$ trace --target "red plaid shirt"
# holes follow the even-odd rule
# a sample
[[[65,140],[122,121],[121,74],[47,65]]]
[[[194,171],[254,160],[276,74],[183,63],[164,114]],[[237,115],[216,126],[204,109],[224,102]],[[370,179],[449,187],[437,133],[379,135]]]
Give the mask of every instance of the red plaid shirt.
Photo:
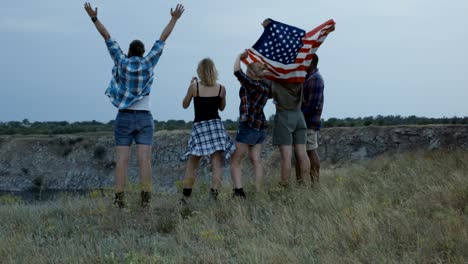
[[[267,127],[267,122],[264,114],[263,109],[269,97],[270,87],[266,83],[262,81],[252,80],[246,75],[241,71],[236,71],[234,74],[237,78],[241,84],[239,92],[239,96],[241,101],[239,109],[240,113],[240,122],[247,122],[248,126],[254,129],[259,130],[265,130]]]
[[[301,107],[308,129],[320,130],[321,126],[321,116],[323,107],[324,99],[324,93],[323,95],[324,87],[324,82],[322,77],[317,68],[311,73],[306,76],[306,80],[303,85],[303,102]]]

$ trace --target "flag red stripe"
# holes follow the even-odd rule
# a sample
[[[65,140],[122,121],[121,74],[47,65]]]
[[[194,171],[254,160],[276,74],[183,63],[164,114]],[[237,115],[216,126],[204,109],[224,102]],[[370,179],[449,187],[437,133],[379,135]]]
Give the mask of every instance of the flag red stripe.
[[[249,58],[254,62],[258,62],[259,61],[256,56],[252,56],[254,55],[250,52],[252,51],[248,51]]]
[[[302,53],[308,54],[309,52],[310,54],[310,50],[318,47],[312,47],[310,48],[301,48],[298,55]]]
[[[325,22],[321,25],[318,27],[307,33],[305,37],[306,39],[311,37],[321,30],[326,26],[329,25],[331,26],[335,24],[336,23],[332,20],[334,19],[331,19]]]
[[[270,64],[265,60],[261,57],[257,56],[251,52],[249,50],[249,58],[254,62],[260,61],[261,62],[267,67],[269,71],[273,72],[276,74],[288,74],[292,72],[298,71],[299,72],[303,71],[303,72],[307,71],[308,66],[306,65],[302,65],[303,62],[312,59],[312,54],[308,54],[305,59],[296,59],[295,64],[298,64],[297,67],[290,69],[286,69],[282,68],[279,66],[272,65]],[[245,60],[242,61],[246,64],[248,64],[249,63]]]
[[[277,73],[282,74],[287,74],[296,71],[306,71],[308,67],[309,66],[303,65],[298,65],[302,64],[306,61],[310,61],[312,58],[312,54],[308,54],[305,58],[297,59],[295,60],[295,64],[299,64],[294,68],[290,69],[286,69],[279,67],[281,66],[276,66],[269,64],[262,58],[255,55],[249,56],[253,62],[261,61],[270,71],[272,70]],[[245,61],[242,61],[246,64],[249,64]]]
[[[319,47],[323,42],[324,41],[310,40],[304,40],[302,41],[304,45],[311,45],[313,49],[314,48]]]
[[[309,54],[304,58],[300,58],[302,59],[297,58],[295,61],[295,63],[301,63],[301,65],[304,61],[311,60],[313,56],[313,54]]]
[[[278,78],[273,76],[267,76],[268,79],[279,82],[296,83],[303,83],[305,81],[305,77],[293,77],[285,79]]]

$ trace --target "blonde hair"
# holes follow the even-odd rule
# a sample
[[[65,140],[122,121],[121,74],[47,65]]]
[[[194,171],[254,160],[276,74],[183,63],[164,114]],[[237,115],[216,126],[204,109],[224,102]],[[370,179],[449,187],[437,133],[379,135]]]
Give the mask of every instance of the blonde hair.
[[[264,64],[260,62],[253,62],[247,66],[247,70],[251,72],[257,77],[261,77],[264,70],[266,70],[266,68]]]
[[[218,80],[218,73],[214,63],[210,58],[205,58],[199,62],[197,69],[197,73],[199,78],[200,79],[202,84],[208,86],[213,86],[215,85],[217,80]]]

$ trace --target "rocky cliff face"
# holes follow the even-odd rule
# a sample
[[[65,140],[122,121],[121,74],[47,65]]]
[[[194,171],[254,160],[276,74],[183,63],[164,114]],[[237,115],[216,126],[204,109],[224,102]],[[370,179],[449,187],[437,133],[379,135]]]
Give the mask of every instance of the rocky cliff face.
[[[95,133],[91,134],[51,136],[0,136],[0,190],[21,190],[37,187],[56,189],[88,189],[112,187],[115,166],[112,134]],[[385,153],[391,154],[417,150],[450,149],[460,148],[468,150],[468,125],[454,125],[452,126],[406,126],[384,127],[336,128],[322,129],[319,138],[319,154],[322,160],[327,163],[334,163],[347,160],[372,158]],[[173,189],[175,181],[183,179],[185,163],[178,160],[186,148],[190,131],[162,131],[155,134],[155,143],[153,147],[153,175],[156,188],[161,189]],[[277,150],[271,144],[271,137],[268,138],[262,152],[263,159],[268,171],[277,170],[279,165]],[[129,170],[129,175],[132,182],[137,182],[138,176],[138,169],[134,148]],[[209,178],[209,159],[203,159],[198,175],[203,178]],[[246,175],[252,175],[247,164],[244,169]],[[225,179],[229,179],[229,170],[226,164],[225,173]]]

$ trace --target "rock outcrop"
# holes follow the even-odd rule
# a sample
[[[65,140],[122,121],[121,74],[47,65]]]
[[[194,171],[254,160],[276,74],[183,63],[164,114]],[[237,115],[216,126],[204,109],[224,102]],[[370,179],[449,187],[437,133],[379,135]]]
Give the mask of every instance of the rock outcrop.
[[[113,137],[111,133],[92,133],[90,134],[50,136],[0,136],[0,190],[22,190],[32,188],[67,189],[90,189],[112,187],[115,167],[113,144]],[[451,149],[460,148],[468,150],[468,125],[449,125],[443,126],[428,126],[363,127],[355,128],[331,128],[322,130],[319,137],[319,154],[322,160],[327,163],[334,163],[347,160],[372,158],[385,153],[392,154],[418,150]],[[156,188],[161,189],[174,189],[174,182],[183,179],[185,164],[179,160],[186,148],[190,131],[162,131],[155,134],[155,142],[152,155],[153,175]],[[277,167],[278,159],[277,150],[271,144],[271,137],[269,136],[261,154],[268,168]],[[129,168],[129,174],[131,181],[137,182],[138,172],[135,147],[134,147]],[[209,160],[205,158],[202,162],[198,175],[203,178],[209,177]],[[229,179],[229,170],[226,164],[225,169],[225,179]],[[248,164],[244,169],[247,175],[251,174]]]

